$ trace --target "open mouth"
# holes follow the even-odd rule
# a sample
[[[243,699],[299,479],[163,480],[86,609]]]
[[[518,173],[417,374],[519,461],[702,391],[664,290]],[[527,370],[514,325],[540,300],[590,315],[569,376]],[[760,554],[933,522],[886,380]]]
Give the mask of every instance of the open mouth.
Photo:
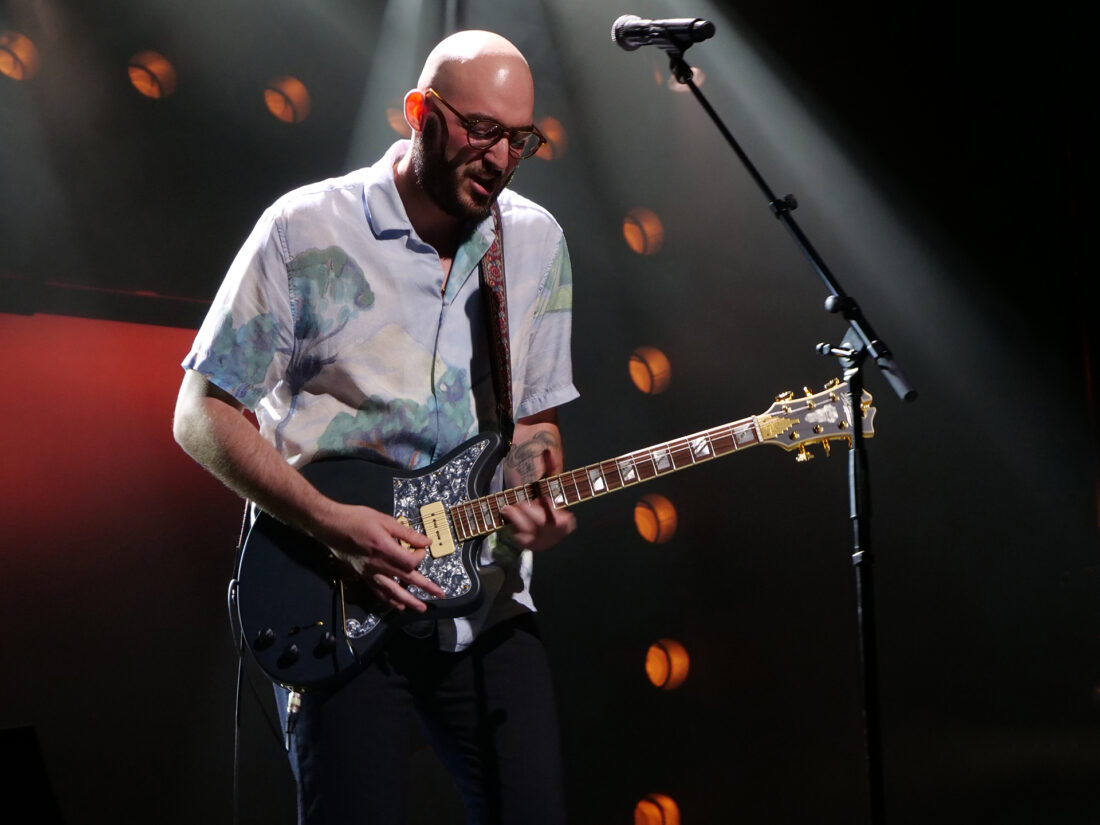
[[[493,195],[499,182],[499,178],[481,178],[470,176],[469,179],[476,193],[482,197],[488,198]]]

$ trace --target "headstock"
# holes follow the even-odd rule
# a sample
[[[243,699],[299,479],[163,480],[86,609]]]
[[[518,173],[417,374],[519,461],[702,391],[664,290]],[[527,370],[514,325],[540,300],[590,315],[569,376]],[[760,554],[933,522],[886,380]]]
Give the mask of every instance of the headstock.
[[[852,429],[859,423],[864,438],[874,436],[873,423],[876,408],[871,406],[872,396],[864,390],[858,406],[858,413],[853,417],[849,396],[849,386],[835,378],[825,385],[824,390],[815,393],[805,387],[803,397],[796,397],[793,392],[782,393],[765,413],[754,417],[763,443],[773,443],[789,451],[798,450],[796,461],[806,461],[815,457],[806,448],[813,443],[821,443],[827,456],[830,451],[830,441],[842,439],[851,445]]]

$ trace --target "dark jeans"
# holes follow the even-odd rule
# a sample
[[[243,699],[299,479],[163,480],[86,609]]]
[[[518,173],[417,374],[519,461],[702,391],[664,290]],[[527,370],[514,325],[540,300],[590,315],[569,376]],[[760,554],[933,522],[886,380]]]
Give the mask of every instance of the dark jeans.
[[[298,784],[299,823],[404,825],[414,718],[418,717],[437,754],[452,774],[465,803],[470,825],[564,825],[558,724],[546,656],[532,616],[526,615],[489,628],[464,653],[440,653],[436,637],[416,639],[401,631],[392,632],[382,651],[360,675],[331,695],[304,694],[288,757]],[[286,690],[275,689],[281,716],[285,715]]]

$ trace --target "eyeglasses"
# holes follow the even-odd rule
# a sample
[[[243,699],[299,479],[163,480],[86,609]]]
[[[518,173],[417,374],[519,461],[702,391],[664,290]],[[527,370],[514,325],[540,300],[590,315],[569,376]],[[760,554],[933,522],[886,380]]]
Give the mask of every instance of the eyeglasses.
[[[534,124],[528,128],[507,128],[495,120],[484,118],[468,119],[444,99],[434,89],[428,88],[427,93],[432,95],[456,116],[466,132],[468,144],[471,148],[486,149],[492,147],[502,138],[506,138],[509,152],[514,158],[525,159],[531,157],[549,141]]]

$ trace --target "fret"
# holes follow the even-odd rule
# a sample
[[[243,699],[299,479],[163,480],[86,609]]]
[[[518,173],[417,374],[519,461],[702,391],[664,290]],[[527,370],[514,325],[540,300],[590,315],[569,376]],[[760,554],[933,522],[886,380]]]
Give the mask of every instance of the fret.
[[[759,443],[760,439],[760,434],[755,422],[746,422],[733,429],[733,439],[737,448]]]
[[[720,434],[714,435],[710,439],[712,447],[717,456],[721,456],[733,451],[737,446],[733,436],[733,431],[729,428],[721,428]]]
[[[480,534],[476,524],[473,518],[473,510],[467,501],[461,508],[461,519],[465,527],[465,531],[468,537],[473,537]]]
[[[634,465],[638,473],[638,479],[641,481],[647,481],[654,478],[659,475],[659,471],[656,462],[652,453],[647,451],[639,454],[635,454],[634,461]]]
[[[690,442],[690,446],[693,458],[697,461],[701,461],[713,457],[713,452],[708,435],[705,434],[695,438]]]
[[[672,461],[674,470],[678,470],[692,465],[696,462],[685,438],[676,441],[668,443],[669,451]]]
[[[583,469],[570,471],[567,475],[572,485],[578,501],[583,501],[591,498],[591,489]]]
[[[461,541],[464,541],[471,537],[468,521],[465,517],[465,511],[466,509],[464,505],[459,505],[452,508],[451,513],[454,525]]]
[[[609,492],[620,489],[625,485],[619,473],[617,464],[613,461],[603,461],[599,465],[604,476]]]
[[[497,518],[492,511],[489,502],[483,498],[478,500],[480,507],[483,520],[490,530],[498,528],[500,526],[497,522]]]
[[[655,472],[655,474],[659,474],[671,471],[674,467],[672,459],[666,444],[650,452]]]
[[[555,508],[567,507],[568,501],[559,477],[553,477],[546,480],[549,491],[549,499]]]
[[[491,532],[495,527],[492,517],[491,511],[489,511],[484,499],[480,498],[474,500],[473,504],[476,519],[480,525],[483,532]]]
[[[567,503],[576,503],[584,500],[584,495],[578,480],[579,478],[577,471],[571,471],[562,475],[563,481],[563,489],[566,494],[566,499]],[[572,492],[573,502],[569,501],[569,493],[571,487]]]
[[[484,525],[478,520],[479,511],[476,498],[468,503],[468,515],[474,530],[475,534],[479,535],[487,532]]]
[[[487,496],[480,499],[483,508],[488,514],[488,520],[491,526],[497,527],[502,525],[502,518],[498,504],[495,496]]]
[[[599,465],[590,465],[586,470],[587,476],[593,496],[600,495],[607,492],[607,485],[602,470]]]
[[[630,456],[625,456],[617,460],[617,469],[624,486],[637,483],[640,479],[634,459]]]

